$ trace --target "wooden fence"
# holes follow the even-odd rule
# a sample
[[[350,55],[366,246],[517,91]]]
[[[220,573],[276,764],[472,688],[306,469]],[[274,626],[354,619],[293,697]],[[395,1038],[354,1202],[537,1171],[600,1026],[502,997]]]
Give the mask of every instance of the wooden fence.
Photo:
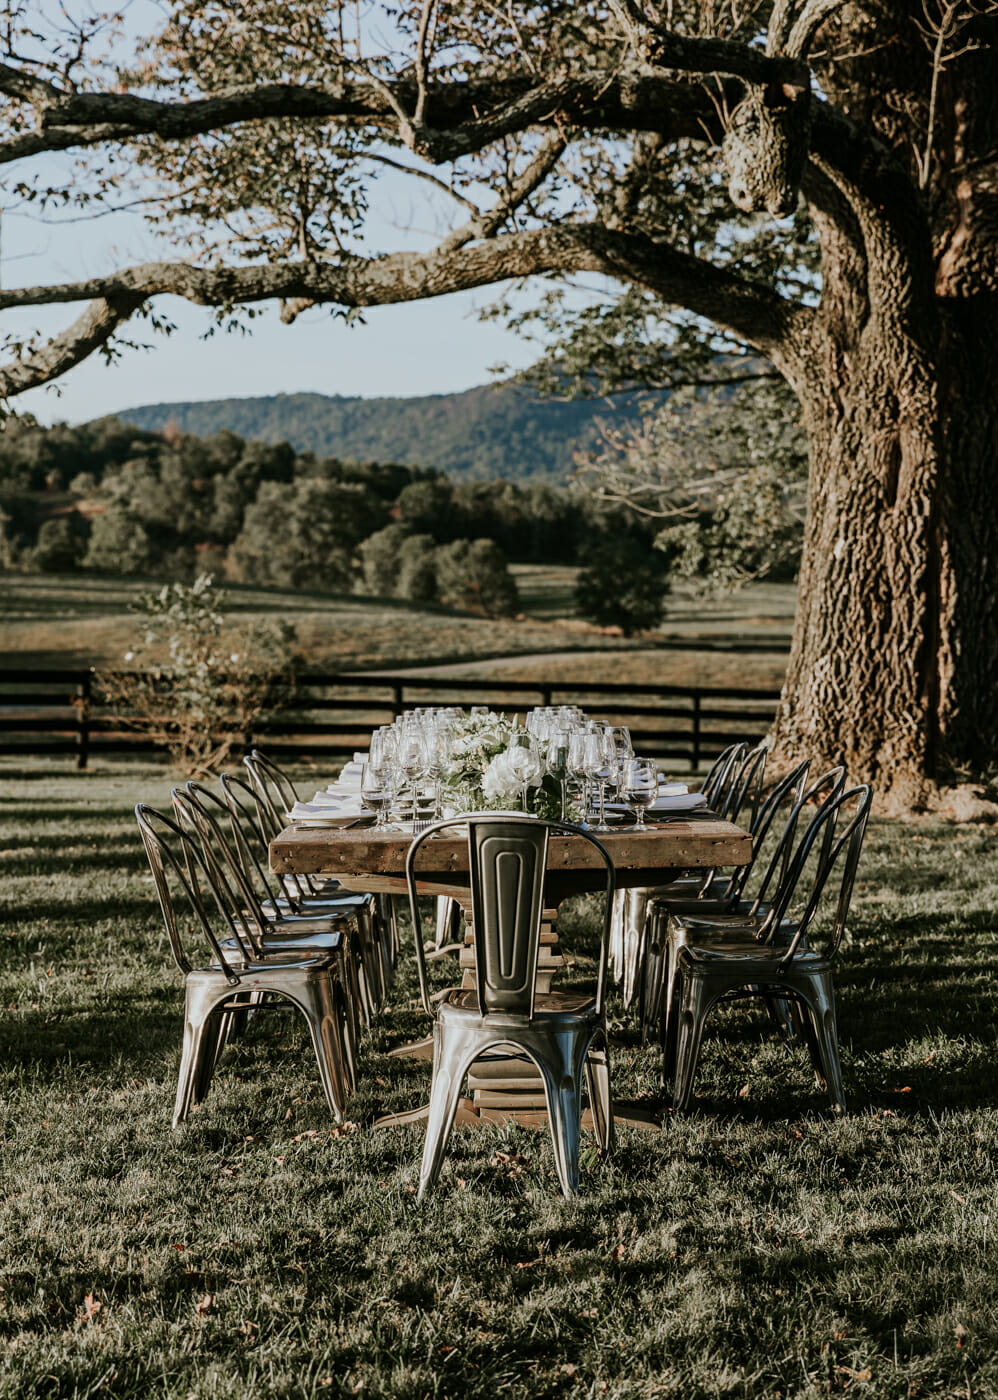
[[[769,728],[778,698],[776,691],[714,687],[677,687],[628,681],[554,682],[489,679],[469,680],[418,674],[308,673],[297,676],[289,705],[260,726],[251,739],[279,758],[336,763],[365,746],[371,729],[414,707],[440,704],[479,705],[521,714],[535,705],[576,704],[592,715],[630,728],[637,751],[697,772],[731,742],[760,739]],[[85,768],[92,756],[150,754],[156,747],[95,700],[94,671],[90,670],[0,670],[0,755],[74,756],[78,768]],[[620,655],[621,670],[628,665],[626,652]]]

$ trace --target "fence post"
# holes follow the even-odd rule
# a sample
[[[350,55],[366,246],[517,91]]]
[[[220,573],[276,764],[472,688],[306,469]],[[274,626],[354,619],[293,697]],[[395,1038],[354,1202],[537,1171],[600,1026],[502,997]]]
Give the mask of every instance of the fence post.
[[[552,688],[549,686],[545,686],[541,685],[542,705],[543,708],[550,708],[551,704]]]
[[[692,732],[692,759],[691,772],[698,772],[700,767],[701,727],[701,696],[699,691],[695,691],[693,697]]]
[[[401,715],[403,708],[403,686],[400,684],[392,684],[392,699],[393,715],[396,719]]]
[[[86,768],[88,760],[90,729],[90,716],[93,668],[89,668],[83,675],[77,686],[77,733],[76,737],[77,753],[76,767],[81,770]]]

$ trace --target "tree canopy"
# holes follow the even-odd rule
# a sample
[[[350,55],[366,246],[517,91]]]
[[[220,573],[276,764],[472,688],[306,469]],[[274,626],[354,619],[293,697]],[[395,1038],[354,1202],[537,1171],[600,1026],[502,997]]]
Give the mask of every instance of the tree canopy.
[[[780,751],[847,763],[906,806],[953,770],[987,767],[998,745],[998,643],[981,645],[977,620],[994,606],[998,511],[986,486],[998,436],[995,39],[998,17],[990,0],[770,0],[743,8],[729,0],[512,0],[506,7],[469,0],[411,0],[389,10],[333,0],[170,0],[161,25],[128,66],[100,53],[99,20],[47,30],[26,0],[7,0],[0,78],[0,162],[12,167],[15,198],[101,208],[136,174],[174,253],[59,285],[2,290],[0,308],[59,304],[83,309],[49,342],[9,344],[0,389],[8,397],[55,378],[98,349],[108,353],[136,315],[159,319],[166,294],[211,307],[222,322],[277,299],[286,323],[318,303],[349,319],[365,307],[539,277],[548,291],[498,308],[525,329],[558,327],[562,347],[545,371],[556,389],[602,390],[779,373],[799,397],[810,442],[810,490],[796,637],[774,738]],[[373,247],[366,219],[375,182],[387,170],[420,183],[455,212],[432,246],[414,233],[405,247]],[[79,166],[61,187],[47,177],[46,155],[73,151]],[[560,294],[565,278],[597,279],[595,297],[583,305]]]

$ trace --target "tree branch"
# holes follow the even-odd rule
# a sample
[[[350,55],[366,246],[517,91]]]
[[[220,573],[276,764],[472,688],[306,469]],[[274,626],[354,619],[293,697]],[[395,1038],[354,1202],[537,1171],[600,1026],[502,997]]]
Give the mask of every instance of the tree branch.
[[[351,259],[337,265],[322,262],[212,269],[167,262],[143,264],[108,276],[73,283],[0,292],[0,309],[93,300],[93,305],[76,324],[32,356],[0,369],[0,391],[13,395],[57,376],[105,342],[118,324],[151,297],[172,293],[202,306],[226,307],[275,299],[302,299],[354,308],[412,301],[527,276],[587,271],[646,286],[666,302],[682,306],[721,325],[765,354],[779,368],[794,368],[789,355],[814,314],[730,272],[661,243],[594,224],[521,231],[456,249],[438,249],[423,255],[403,253],[372,259]]]
[[[70,327],[39,350],[23,359],[17,359],[0,368],[0,399],[7,399],[57,378],[106,344],[119,325],[127,320],[146,298],[134,293],[97,298]]]
[[[560,73],[539,82],[528,75],[512,79],[426,84],[424,122],[418,123],[404,115],[416,108],[420,94],[413,81],[345,80],[317,87],[274,83],[237,87],[193,101],[158,101],[122,93],[66,93],[9,69],[6,81],[0,70],[0,89],[27,101],[21,80],[36,85],[38,128],[0,142],[0,164],[45,152],[153,136],[174,141],[248,122],[279,118],[333,120],[378,128],[395,136],[434,165],[477,151],[506,135],[565,116],[575,125],[674,131],[676,135],[702,136],[696,122],[713,119],[715,109],[701,88],[650,68],[628,73],[604,69]],[[689,71],[714,71],[723,56],[714,51],[720,40],[683,40],[683,61],[671,65]],[[782,72],[782,60],[767,59],[760,51],[722,43],[730,58],[718,71],[740,68],[748,73]],[[735,63],[736,50],[746,61]]]

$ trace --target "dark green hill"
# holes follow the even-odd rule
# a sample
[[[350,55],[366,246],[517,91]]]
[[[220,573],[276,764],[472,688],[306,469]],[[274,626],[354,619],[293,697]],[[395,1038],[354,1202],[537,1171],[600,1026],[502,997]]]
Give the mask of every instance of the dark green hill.
[[[458,394],[405,398],[354,398],[308,393],[143,406],[117,415],[144,430],[159,430],[173,422],[181,431],[207,438],[226,428],[247,440],[286,441],[299,452],[310,451],[319,456],[396,462],[439,469],[458,479],[562,480],[573,470],[573,453],[597,440],[596,420],[637,417],[636,398],[613,405],[603,400],[565,402],[539,398],[519,385],[482,386]]]

